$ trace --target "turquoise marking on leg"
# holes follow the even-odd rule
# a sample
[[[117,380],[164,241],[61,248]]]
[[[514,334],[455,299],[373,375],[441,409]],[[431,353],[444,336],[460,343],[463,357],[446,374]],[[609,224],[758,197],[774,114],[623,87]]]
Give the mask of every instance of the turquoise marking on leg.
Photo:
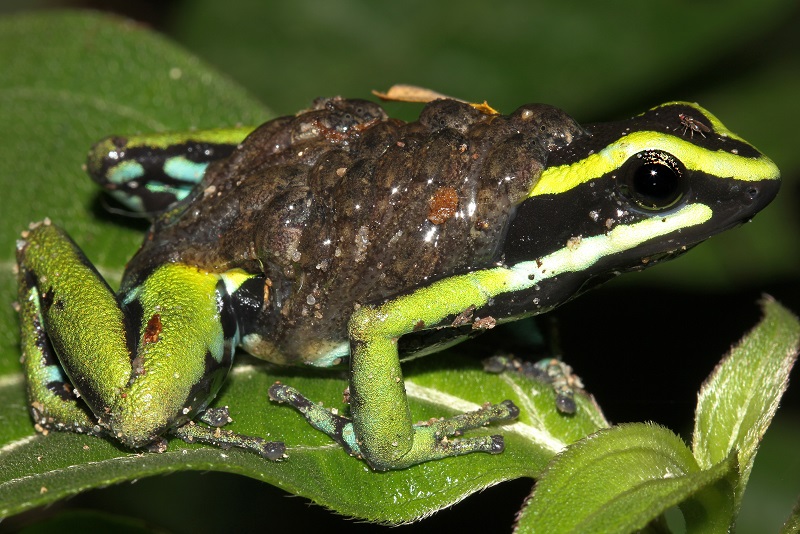
[[[56,365],[49,365],[44,368],[43,375],[47,383],[54,382],[67,382],[67,378],[60,367]]]
[[[114,199],[134,212],[143,213],[146,211],[141,198],[137,196],[132,196],[126,192],[117,190],[108,192]]]
[[[166,160],[164,164],[164,172],[169,176],[175,179],[194,183],[195,184],[201,181],[210,162],[197,163],[191,161],[182,156],[176,156]]]
[[[145,175],[145,171],[142,165],[135,161],[124,161],[110,168],[106,177],[109,183],[122,184],[141,178]]]
[[[308,362],[311,365],[317,367],[332,367],[342,363],[342,361],[349,357],[350,353],[350,346],[348,341],[345,341],[323,355]]]

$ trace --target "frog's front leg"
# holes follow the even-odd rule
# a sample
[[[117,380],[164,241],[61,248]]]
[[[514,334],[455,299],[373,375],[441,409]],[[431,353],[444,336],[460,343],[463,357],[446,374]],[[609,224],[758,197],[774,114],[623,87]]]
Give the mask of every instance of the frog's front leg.
[[[362,458],[376,470],[400,469],[431,460],[475,452],[500,453],[504,447],[502,435],[447,439],[461,433],[497,421],[511,420],[518,416],[520,410],[510,401],[485,406],[477,411],[431,422],[413,424],[400,366],[397,341],[402,335],[413,332],[421,326],[442,324],[445,319],[456,316],[465,309],[476,308],[486,304],[492,292],[482,283],[487,272],[448,278],[377,306],[363,306],[354,313],[349,323],[351,347],[350,362],[350,406],[352,420],[332,413],[306,399],[293,388],[277,383],[269,391],[273,400],[289,403],[303,414],[311,424],[337,440],[351,453]]]
[[[204,441],[226,447],[237,446],[254,449],[266,457],[275,458],[283,456],[283,444],[217,432],[190,423],[215,396],[230,366],[238,333],[227,302],[226,279],[178,263],[158,267],[143,283],[117,298],[75,244],[61,230],[46,221],[32,227],[18,243],[18,274],[23,362],[28,381],[28,392],[32,416],[40,429],[68,430],[112,437],[133,449],[160,443],[162,434],[171,432],[188,441]],[[227,283],[236,287],[236,279]]]

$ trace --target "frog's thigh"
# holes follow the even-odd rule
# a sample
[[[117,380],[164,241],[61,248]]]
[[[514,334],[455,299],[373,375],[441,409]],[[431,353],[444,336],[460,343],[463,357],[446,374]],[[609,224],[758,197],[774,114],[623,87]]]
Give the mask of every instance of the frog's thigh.
[[[493,292],[482,283],[486,277],[481,272],[442,280],[376,307],[365,306],[355,312],[349,323],[351,343],[351,368],[350,401],[354,429],[363,456],[375,469],[396,469],[439,458],[474,452],[500,452],[503,447],[501,436],[487,436],[455,440],[441,439],[490,422],[516,417],[518,410],[512,403],[506,402],[429,425],[413,425],[401,371],[397,345],[399,337],[413,331],[421,325],[435,325],[473,306],[477,308],[485,304]]]
[[[156,269],[142,284],[123,298],[126,307],[121,308],[114,294],[78,248],[63,231],[49,224],[40,224],[24,235],[18,247],[19,282],[23,356],[34,418],[48,428],[109,433],[130,447],[141,447],[151,442],[166,430],[202,409],[218,388],[231,360],[233,343],[225,338],[218,308],[218,277],[178,264],[169,264]],[[71,381],[71,385],[95,415],[94,419],[77,404],[75,394],[63,401],[57,386],[66,380],[59,372],[54,354]]]
[[[89,396],[93,390],[103,394],[125,386],[130,375],[130,361],[127,351],[122,314],[113,294],[72,241],[57,227],[42,222],[23,235],[17,249],[22,359],[27,379],[29,401],[35,422],[43,427],[93,433],[96,424],[83,403],[78,402],[76,393],[63,373],[54,351],[70,355],[75,378],[80,378],[80,382],[73,384]],[[126,372],[120,372],[123,365]]]

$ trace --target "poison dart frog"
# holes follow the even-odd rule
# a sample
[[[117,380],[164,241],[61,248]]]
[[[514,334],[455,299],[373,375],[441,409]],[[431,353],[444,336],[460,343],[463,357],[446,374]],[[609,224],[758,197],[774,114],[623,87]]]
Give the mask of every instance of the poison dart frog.
[[[269,397],[296,408],[308,421],[376,470],[400,469],[427,461],[474,452],[500,453],[505,446],[501,435],[471,435],[470,429],[515,418],[520,410],[508,400],[469,413],[415,425],[407,400],[401,368],[403,359],[439,351],[492,326],[548,312],[617,273],[641,269],[675,257],[713,235],[748,221],[775,197],[780,184],[776,165],[699,105],[676,101],[660,105],[628,120],[583,126],[558,108],[540,104],[524,105],[508,115],[450,98],[431,100],[412,123],[392,118],[375,102],[338,98],[317,99],[311,108],[257,127],[104,139],[89,152],[88,169],[102,187],[132,209],[149,215],[153,221],[142,246],[127,265],[119,291],[115,294],[74,242],[49,220],[30,226],[16,245],[23,358],[31,413],[38,429],[80,432],[112,438],[131,448],[158,448],[166,434],[222,446],[244,446],[274,460],[286,457],[283,443],[211,428],[193,421],[211,419],[204,412],[224,382],[238,347],[274,364],[349,368],[349,415],[324,410],[288,384],[273,384]]]

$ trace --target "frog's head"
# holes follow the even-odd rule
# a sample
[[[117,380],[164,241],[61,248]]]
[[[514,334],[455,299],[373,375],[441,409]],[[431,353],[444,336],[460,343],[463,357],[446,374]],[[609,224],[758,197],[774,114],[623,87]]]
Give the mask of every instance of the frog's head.
[[[559,277],[559,296],[553,296],[553,305],[572,297],[589,283],[623,271],[639,269],[678,255],[694,245],[718,233],[747,221],[772,201],[779,189],[779,171],[773,162],[748,143],[728,130],[711,114],[695,104],[676,102],[659,106],[629,120],[588,126],[585,135],[576,136],[568,145],[550,150],[545,168],[511,223],[503,251],[506,264],[530,268],[530,276],[544,284]]]

